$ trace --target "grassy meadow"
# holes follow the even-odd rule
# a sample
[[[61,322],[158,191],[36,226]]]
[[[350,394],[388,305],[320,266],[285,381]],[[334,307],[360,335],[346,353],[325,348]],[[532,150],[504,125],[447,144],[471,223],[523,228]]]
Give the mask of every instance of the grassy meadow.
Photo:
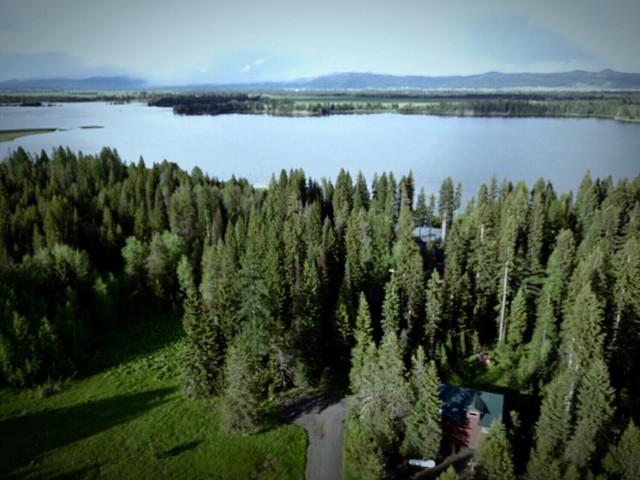
[[[207,402],[186,398],[180,388],[179,360],[181,345],[180,317],[168,315],[166,319],[148,318],[120,328],[102,341],[104,345],[92,359],[92,371],[62,383],[58,382],[31,389],[0,389],[0,437],[4,440],[0,453],[0,476],[7,479],[62,478],[150,479],[163,478],[286,479],[303,478],[306,458],[306,433],[300,428],[285,422],[275,414],[260,434],[248,438],[230,435],[225,432],[217,400]]]
[[[34,129],[12,130],[0,130],[0,142],[7,142],[23,136],[45,133],[50,133],[55,131],[55,129],[49,128],[43,129]]]

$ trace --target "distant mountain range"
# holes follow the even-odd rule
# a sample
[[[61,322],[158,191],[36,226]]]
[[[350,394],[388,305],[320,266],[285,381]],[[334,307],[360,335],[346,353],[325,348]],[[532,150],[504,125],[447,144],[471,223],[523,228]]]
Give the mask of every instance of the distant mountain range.
[[[317,77],[309,80],[290,82],[298,88],[327,89],[405,88],[412,89],[492,89],[515,88],[585,88],[608,89],[640,89],[640,74],[621,73],[610,70],[604,70],[600,72],[575,71],[559,73],[510,73],[490,72],[482,74],[466,76],[399,76],[364,73],[338,73]]]
[[[247,84],[213,85],[206,86],[217,89],[229,88],[238,89],[290,89],[294,88],[318,90],[333,89],[337,90],[354,89],[422,89],[426,90],[441,89],[506,89],[539,88],[590,89],[640,89],[640,74],[624,73],[607,70],[599,72],[577,71],[561,73],[510,73],[490,72],[482,74],[465,76],[401,76],[367,73],[336,73],[308,79],[302,79],[285,82],[267,82]]]
[[[143,88],[146,84],[145,80],[123,76],[97,76],[79,79],[71,78],[44,78],[17,80],[9,80],[0,82],[0,90],[5,91],[91,91],[118,90],[137,90]]]
[[[510,73],[490,72],[482,74],[465,76],[401,76],[367,73],[335,73],[312,78],[278,82],[270,82],[194,85],[163,87],[184,90],[269,90],[292,89],[325,90],[399,89],[418,89],[422,90],[445,89],[517,89],[536,88],[640,90],[640,74],[618,72],[611,70],[591,72],[577,70],[559,73]],[[125,90],[152,89],[144,80],[123,76],[115,77],[93,77],[81,79],[59,78],[43,79],[11,80],[0,82],[0,91],[50,91]]]

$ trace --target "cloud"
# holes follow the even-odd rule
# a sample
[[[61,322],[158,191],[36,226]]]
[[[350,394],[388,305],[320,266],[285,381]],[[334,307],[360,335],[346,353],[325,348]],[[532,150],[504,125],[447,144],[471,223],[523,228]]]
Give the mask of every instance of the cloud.
[[[253,63],[253,65],[249,64],[247,64],[241,69],[241,73],[249,73],[252,69],[254,67],[260,66],[266,62],[266,60],[262,58],[258,58],[260,59],[256,59]]]
[[[424,0],[398,0],[392,4],[383,0],[304,2],[292,0],[221,2],[186,0],[177,7],[175,2],[157,1],[149,9],[149,2],[51,0],[0,0],[0,56],[31,54],[29,66],[23,57],[0,63],[0,77],[51,76],[67,68],[73,72],[85,72],[111,65],[119,67],[119,71],[138,72],[157,84],[246,82],[289,79],[324,74],[334,71],[373,71],[382,73],[436,75],[481,73],[490,70],[531,71],[540,69],[579,68],[590,70],[609,68],[626,71],[640,71],[640,59],[634,46],[640,42],[640,2],[636,0],[586,0],[562,2],[556,0],[514,1],[492,0],[455,0],[451,2]],[[64,52],[67,57],[54,61],[36,55],[51,55],[45,52]]]

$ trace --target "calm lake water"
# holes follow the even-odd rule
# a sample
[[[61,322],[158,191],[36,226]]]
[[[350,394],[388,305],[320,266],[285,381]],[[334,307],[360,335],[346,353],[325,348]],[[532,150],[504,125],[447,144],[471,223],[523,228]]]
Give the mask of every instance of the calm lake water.
[[[255,185],[267,185],[273,172],[278,174],[282,168],[303,168],[307,175],[318,180],[324,177],[335,179],[341,167],[351,171],[354,177],[360,169],[370,183],[375,172],[393,171],[398,179],[412,168],[417,186],[437,194],[442,180],[448,176],[463,183],[464,203],[475,195],[482,182],[489,182],[494,173],[501,179],[506,177],[513,181],[524,180],[531,186],[538,177],[550,179],[558,192],[575,191],[586,170],[590,169],[593,177],[633,178],[640,173],[640,124],[593,119],[513,118],[467,118],[399,115],[395,114],[337,116],[313,118],[295,118],[241,115],[205,116],[177,116],[168,108],[149,107],[144,104],[109,105],[102,103],[77,103],[51,107],[0,107],[0,129],[39,128],[57,128],[66,130],[18,138],[11,142],[0,143],[0,158],[20,146],[31,152],[48,151],[60,145],[88,154],[98,153],[104,145],[116,148],[124,162],[137,162],[142,155],[147,165],[167,159],[189,171],[195,166],[223,180],[233,175],[246,178]],[[80,129],[91,124],[105,127],[100,129]]]

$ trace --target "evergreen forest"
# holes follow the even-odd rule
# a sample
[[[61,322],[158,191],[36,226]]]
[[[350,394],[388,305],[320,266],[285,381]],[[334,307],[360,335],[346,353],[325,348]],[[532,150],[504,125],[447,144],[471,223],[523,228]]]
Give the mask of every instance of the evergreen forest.
[[[33,155],[18,148],[0,163],[0,384],[3,389],[26,390],[86,374],[111,333],[146,315],[158,320],[147,327],[162,329],[171,321],[180,329],[178,355],[158,362],[176,361],[184,400],[212,401],[228,432],[249,439],[265,430],[282,401],[310,391],[350,397],[344,449],[345,478],[405,478],[407,458],[444,459],[451,449],[442,439],[438,385],[444,383],[503,393],[507,403],[502,422],[496,422],[475,453],[474,479],[639,479],[640,475],[640,366],[635,358],[640,346],[640,175],[634,179],[593,178],[586,171],[577,192],[556,192],[551,182],[541,178],[532,185],[513,179],[488,178],[468,204],[461,205],[463,186],[446,177],[438,192],[417,191],[412,172],[400,177],[384,171],[368,181],[361,173],[341,171],[334,178],[310,179],[300,169],[273,175],[267,188],[256,188],[243,179],[218,180],[196,168],[190,173],[167,161],[147,167],[142,159],[127,165],[114,149],[105,148],[96,156],[60,149]],[[440,478],[458,478],[451,467]]]

